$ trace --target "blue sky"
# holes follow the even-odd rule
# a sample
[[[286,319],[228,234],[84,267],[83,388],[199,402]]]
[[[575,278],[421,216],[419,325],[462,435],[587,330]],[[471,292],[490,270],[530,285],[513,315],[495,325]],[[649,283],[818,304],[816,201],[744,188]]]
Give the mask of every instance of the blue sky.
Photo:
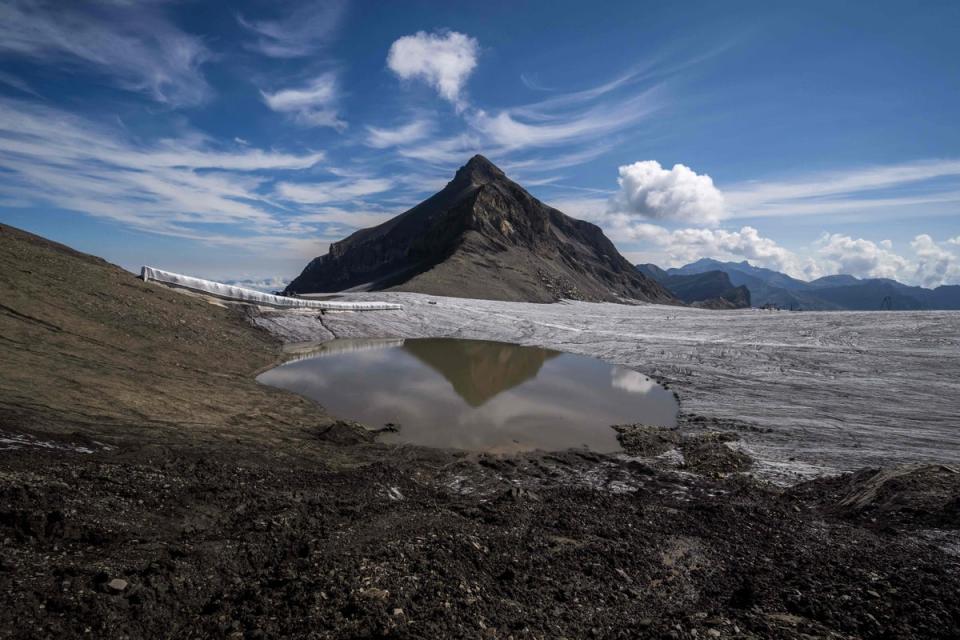
[[[809,278],[841,272],[898,279],[931,286],[960,280],[960,2],[691,2],[680,4],[639,2],[228,2],[107,0],[69,3],[10,0],[0,5],[0,219],[136,269],[143,264],[219,279],[283,282],[349,232],[386,220],[438,190],[473,153],[484,153],[539,198],[571,215],[597,222],[631,260],[675,266],[701,257],[743,260]]]

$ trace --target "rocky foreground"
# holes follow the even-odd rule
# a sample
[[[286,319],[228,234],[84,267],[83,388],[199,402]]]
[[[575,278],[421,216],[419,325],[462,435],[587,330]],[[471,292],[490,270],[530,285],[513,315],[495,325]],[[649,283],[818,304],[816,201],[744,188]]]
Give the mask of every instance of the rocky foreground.
[[[353,638],[361,637],[596,638],[956,638],[960,632],[960,560],[950,538],[960,527],[960,475],[953,466],[937,464],[864,471],[783,488],[751,477],[756,457],[732,447],[755,423],[717,417],[698,406],[677,432],[623,425],[619,435],[630,455],[534,454],[508,459],[378,444],[362,426],[336,420],[301,398],[257,385],[252,375],[282,357],[279,340],[250,324],[243,312],[138,281],[115,266],[0,225],[0,601],[0,637]],[[348,319],[312,318],[342,332]],[[684,403],[692,381],[678,378],[675,385]],[[708,393],[690,396],[707,407]]]

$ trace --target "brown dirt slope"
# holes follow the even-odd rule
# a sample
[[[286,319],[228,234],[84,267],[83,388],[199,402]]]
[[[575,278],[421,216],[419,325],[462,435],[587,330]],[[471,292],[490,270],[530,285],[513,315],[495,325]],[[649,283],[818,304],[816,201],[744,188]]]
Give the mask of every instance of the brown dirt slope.
[[[279,358],[279,342],[245,322],[238,309],[212,305],[204,300],[141,281],[132,274],[105,261],[8,226],[0,224],[0,359],[4,370],[0,380],[0,426],[30,427],[46,432],[78,432],[107,442],[132,438],[142,444],[159,441],[169,444],[221,437],[266,439],[289,436],[303,427],[326,419],[315,406],[291,395],[263,387],[254,381],[254,373]]]
[[[287,289],[296,293],[329,292],[361,287],[370,290],[390,289],[448,296],[531,302],[550,302],[562,299],[617,302],[625,299],[652,302],[677,303],[671,294],[655,281],[636,271],[596,225],[569,217],[537,200],[490,162],[479,155],[472,158],[442,191],[410,210],[378,226],[362,230],[331,246],[328,254],[312,261]]]

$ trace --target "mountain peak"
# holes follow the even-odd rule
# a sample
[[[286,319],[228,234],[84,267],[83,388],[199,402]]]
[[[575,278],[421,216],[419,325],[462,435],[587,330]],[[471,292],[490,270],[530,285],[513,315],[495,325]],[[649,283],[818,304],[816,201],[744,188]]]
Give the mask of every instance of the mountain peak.
[[[361,230],[331,245],[327,254],[311,261],[300,276],[288,285],[287,293],[331,292],[349,289],[370,290],[390,289],[451,296],[548,303],[562,298],[599,301],[635,300],[672,303],[677,301],[659,284],[634,269],[596,225],[569,217],[534,198],[482,155],[476,155],[458,170],[453,180],[442,190],[411,209],[375,227]]]
[[[484,184],[497,179],[501,179],[506,177],[504,172],[485,157],[477,153],[466,164],[457,171],[454,180],[464,179],[476,184]]]

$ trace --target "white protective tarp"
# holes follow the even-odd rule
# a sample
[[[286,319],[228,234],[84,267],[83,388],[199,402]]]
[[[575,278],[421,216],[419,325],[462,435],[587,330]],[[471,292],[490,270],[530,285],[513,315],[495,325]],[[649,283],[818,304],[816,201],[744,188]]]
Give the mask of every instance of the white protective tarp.
[[[284,349],[289,359],[284,361],[284,365],[306,360],[322,358],[347,353],[366,352],[401,347],[405,344],[405,339],[399,338],[373,338],[351,339],[337,339],[322,343],[304,343],[293,345],[286,345]]]
[[[281,308],[303,308],[325,310],[358,311],[385,310],[402,310],[402,305],[392,303],[352,301],[330,301],[310,300],[269,294],[254,290],[215,282],[165,271],[143,265],[141,275],[144,281],[153,281],[213,296],[221,299],[239,301],[257,305]]]

